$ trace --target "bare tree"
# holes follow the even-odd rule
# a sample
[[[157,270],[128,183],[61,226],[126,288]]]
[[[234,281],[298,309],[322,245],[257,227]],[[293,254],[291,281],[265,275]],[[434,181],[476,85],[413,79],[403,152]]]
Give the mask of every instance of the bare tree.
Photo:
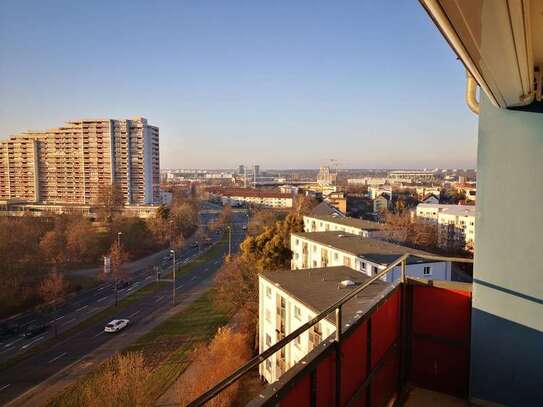
[[[56,314],[57,307],[64,301],[67,290],[67,286],[64,279],[63,275],[53,270],[41,283],[38,290],[38,292],[40,297],[45,304],[53,308],[53,313]],[[57,334],[57,325],[53,323],[55,337]]]
[[[103,220],[110,222],[112,221],[114,215],[120,211],[124,205],[125,201],[120,185],[117,183],[113,183],[113,184],[105,186],[100,190],[97,200],[95,204],[97,215]]]

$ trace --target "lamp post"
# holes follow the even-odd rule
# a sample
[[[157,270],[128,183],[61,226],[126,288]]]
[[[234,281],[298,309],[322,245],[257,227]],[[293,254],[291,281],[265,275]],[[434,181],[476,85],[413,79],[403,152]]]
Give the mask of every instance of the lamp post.
[[[172,289],[172,304],[175,305],[176,285],[176,255],[175,250],[171,249],[170,252],[173,256],[173,269],[172,284],[173,282]]]
[[[123,233],[122,232],[118,232],[117,235],[117,243],[120,248],[121,242],[121,238]]]

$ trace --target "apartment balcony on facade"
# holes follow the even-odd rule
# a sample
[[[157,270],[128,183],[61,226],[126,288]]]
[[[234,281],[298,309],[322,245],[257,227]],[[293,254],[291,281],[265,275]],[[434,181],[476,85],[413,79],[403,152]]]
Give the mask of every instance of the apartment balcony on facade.
[[[115,183],[119,185],[128,205],[158,204],[160,200],[159,185],[159,131],[157,127],[148,125],[146,119],[139,117],[129,120],[114,120],[108,119],[71,121],[64,127],[38,132],[27,132],[12,137],[6,141],[0,142],[0,200],[23,199],[32,203],[93,205],[99,198],[104,187]]]

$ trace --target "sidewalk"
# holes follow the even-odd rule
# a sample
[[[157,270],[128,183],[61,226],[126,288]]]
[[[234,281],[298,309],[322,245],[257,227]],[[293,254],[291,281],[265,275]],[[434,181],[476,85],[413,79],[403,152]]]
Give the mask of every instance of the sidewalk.
[[[209,278],[190,291],[187,295],[183,296],[182,301],[173,308],[164,313],[157,312],[149,314],[136,326],[131,328],[131,331],[119,335],[87,355],[31,389],[6,405],[11,407],[26,406],[40,407],[45,405],[69,386],[74,383],[79,379],[90,373],[109,357],[122,350],[146,333],[171,316],[180,312],[186,308],[198,298],[208,289],[212,286],[213,278]]]

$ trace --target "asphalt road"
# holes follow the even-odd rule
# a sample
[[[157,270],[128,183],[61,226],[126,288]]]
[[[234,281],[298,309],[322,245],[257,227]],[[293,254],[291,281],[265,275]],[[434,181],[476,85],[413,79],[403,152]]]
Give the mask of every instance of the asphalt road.
[[[56,328],[58,334],[71,328],[92,315],[115,303],[115,290],[112,282],[105,282],[90,289],[83,290],[70,297],[63,306],[58,308],[55,312],[39,312],[32,310],[7,320],[8,324],[18,326],[19,333],[0,339],[0,363],[12,357],[18,353],[24,352],[55,335],[53,327],[45,332],[30,338],[25,338],[23,334],[26,327],[36,323],[46,323]],[[119,300],[130,294],[134,291],[156,280],[156,275],[149,272],[154,264],[160,265],[164,257],[168,255],[169,250],[165,250],[136,261],[127,266],[127,270],[130,276],[130,286],[119,290]],[[186,248],[177,253],[177,262],[182,263],[197,255],[202,248],[195,248],[191,246],[193,239],[189,239]],[[208,221],[218,215],[212,212],[207,212],[210,208],[206,205],[200,216],[201,224],[206,225]],[[99,272],[98,268],[82,270],[83,273],[95,275]],[[219,237],[213,236],[212,245]],[[170,264],[164,264],[166,268],[170,269]]]
[[[157,315],[171,308],[171,285],[158,290],[129,305],[118,313],[74,334],[45,350],[37,353],[10,368],[0,372],[0,405],[4,405],[61,370],[82,358],[111,339],[115,335],[130,335],[130,326],[120,333],[111,335],[103,332],[105,324],[113,319],[129,318],[132,326],[137,325],[139,320],[153,314]],[[67,329],[91,316],[100,310],[112,304],[114,300],[113,290],[110,284],[104,284],[78,296],[74,302],[67,305],[66,314],[58,313],[60,328]],[[228,249],[225,247],[217,256],[201,264],[193,270],[178,277],[176,283],[176,295],[179,299],[186,293],[198,286],[201,282],[214,275],[219,268]],[[2,356],[13,356],[16,350],[25,350],[46,339],[46,335],[28,339],[15,338],[16,343],[11,342],[3,345],[0,349]],[[245,213],[234,213],[232,240],[232,249],[236,251],[245,234],[241,227],[247,220]],[[121,294],[125,296],[155,279],[145,271],[134,271],[133,278],[134,284]],[[189,249],[177,257],[182,261],[192,258],[199,249]]]

